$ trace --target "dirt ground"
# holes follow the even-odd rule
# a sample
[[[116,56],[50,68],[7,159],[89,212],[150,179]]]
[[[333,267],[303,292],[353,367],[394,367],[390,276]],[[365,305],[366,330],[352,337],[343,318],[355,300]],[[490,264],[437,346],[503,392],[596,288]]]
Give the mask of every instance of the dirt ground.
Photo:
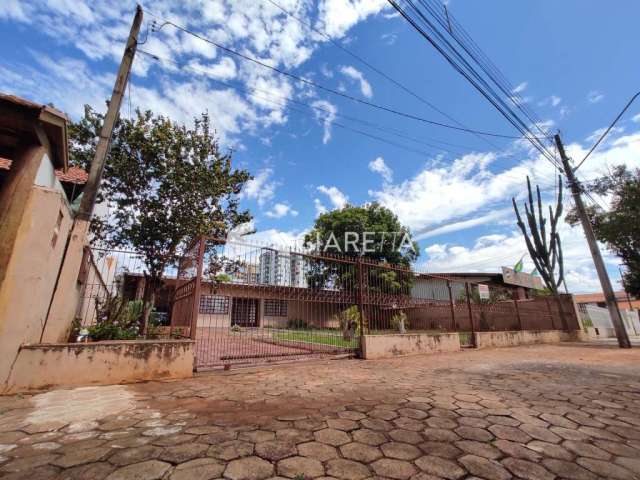
[[[474,478],[501,479],[517,478],[548,479],[640,478],[640,349],[620,350],[613,346],[565,344],[474,351],[373,361],[329,360],[202,374],[190,380],[60,390],[29,396],[0,397],[0,478],[131,479],[198,479],[261,480],[274,477],[309,478],[422,480]]]

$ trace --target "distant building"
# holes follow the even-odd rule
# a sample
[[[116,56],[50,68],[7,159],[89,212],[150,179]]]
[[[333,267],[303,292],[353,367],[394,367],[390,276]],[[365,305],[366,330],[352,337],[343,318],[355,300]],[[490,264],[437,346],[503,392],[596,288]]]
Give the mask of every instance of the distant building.
[[[260,284],[299,287],[303,288],[306,287],[306,282],[304,268],[304,256],[293,252],[284,252],[269,248],[264,248],[260,256]]]

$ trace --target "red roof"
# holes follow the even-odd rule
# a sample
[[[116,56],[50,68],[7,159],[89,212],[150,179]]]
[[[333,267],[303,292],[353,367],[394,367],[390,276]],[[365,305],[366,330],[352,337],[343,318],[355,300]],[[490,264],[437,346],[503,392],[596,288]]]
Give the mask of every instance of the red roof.
[[[61,170],[56,170],[55,173],[56,177],[62,182],[66,182],[78,184],[85,184],[88,179],[88,173],[83,169],[79,167],[69,167],[66,173]]]
[[[12,160],[0,157],[0,169],[9,170],[10,170],[11,164],[12,164]]]

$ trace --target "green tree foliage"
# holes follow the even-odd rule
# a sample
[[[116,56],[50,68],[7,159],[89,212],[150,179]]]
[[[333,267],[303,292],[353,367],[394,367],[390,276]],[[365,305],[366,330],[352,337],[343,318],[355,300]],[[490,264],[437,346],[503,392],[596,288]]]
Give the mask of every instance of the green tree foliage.
[[[586,190],[599,195],[610,196],[611,202],[609,211],[605,211],[599,207],[589,206],[587,212],[598,240],[606,244],[608,248],[621,258],[626,270],[623,274],[623,284],[626,291],[631,295],[640,296],[640,169],[630,170],[623,164],[614,168],[608,173],[585,186]],[[580,222],[575,209],[571,209],[566,217],[566,221],[573,226],[578,225]]]
[[[96,238],[111,248],[130,248],[142,254],[146,268],[144,300],[145,306],[141,329],[145,330],[156,289],[160,286],[164,269],[176,264],[182,249],[197,235],[211,235],[224,238],[229,230],[250,220],[250,213],[239,208],[239,193],[250,176],[246,170],[232,169],[231,155],[222,153],[211,127],[209,117],[205,114],[195,119],[193,129],[180,125],[165,117],[146,112],[137,111],[133,119],[120,119],[115,127],[98,200],[106,202],[109,207],[109,216],[96,216],[92,221],[92,231]],[[88,169],[94,153],[103,116],[86,106],[84,118],[69,127],[71,142],[70,155],[74,164]]]
[[[347,206],[320,215],[316,220],[313,228],[305,237],[305,247],[312,247],[322,254],[333,254],[357,257],[386,264],[391,264],[407,268],[419,257],[419,247],[412,239],[409,229],[401,224],[394,213],[377,203],[371,203],[361,206]],[[307,276],[307,282],[311,288],[331,287],[345,289],[353,289],[358,287],[357,268],[319,260],[311,263]],[[398,293],[407,294],[412,283],[412,275],[382,268],[368,267],[364,288],[371,292]]]

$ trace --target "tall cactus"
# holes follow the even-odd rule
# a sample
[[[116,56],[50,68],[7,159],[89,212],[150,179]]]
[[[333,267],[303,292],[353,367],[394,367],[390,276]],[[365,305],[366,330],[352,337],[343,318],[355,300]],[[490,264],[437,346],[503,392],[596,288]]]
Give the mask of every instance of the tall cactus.
[[[557,230],[557,225],[563,210],[562,199],[562,178],[558,178],[559,184],[557,202],[555,211],[549,206],[550,233],[547,237],[547,220],[543,215],[543,210],[540,189],[536,185],[537,203],[537,213],[534,204],[534,199],[530,180],[527,175],[528,203],[524,202],[528,230],[520,214],[515,198],[511,198],[516,215],[518,226],[522,232],[530,255],[545,285],[554,295],[558,295],[558,290],[564,279],[564,270],[562,248],[559,234]],[[556,267],[559,272],[556,276]]]

